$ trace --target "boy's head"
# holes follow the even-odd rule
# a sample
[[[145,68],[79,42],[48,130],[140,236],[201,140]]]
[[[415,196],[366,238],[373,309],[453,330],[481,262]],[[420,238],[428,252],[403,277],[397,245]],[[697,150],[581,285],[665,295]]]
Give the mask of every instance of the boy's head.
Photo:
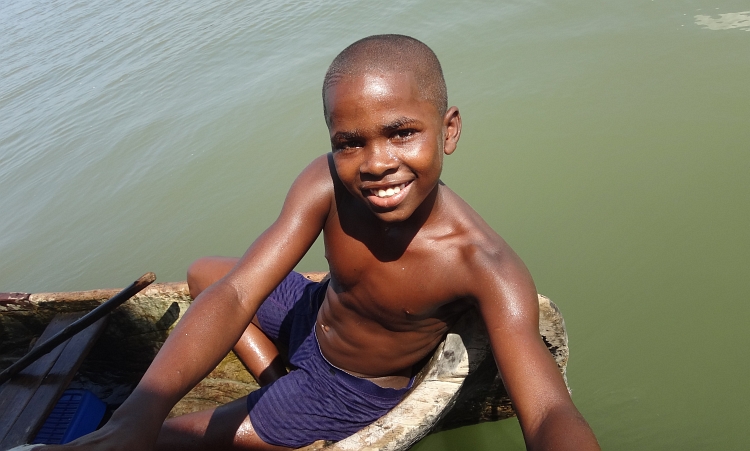
[[[460,114],[455,106],[447,110],[446,88],[439,62],[433,52],[424,44],[412,38],[396,35],[385,35],[366,38],[351,45],[334,60],[326,75],[323,91],[324,110],[331,140],[332,158],[338,178],[347,190],[381,220],[389,223],[403,221],[411,217],[416,210],[429,212],[431,202],[424,201],[437,195],[444,154],[450,154],[455,150],[461,128]]]
[[[325,76],[322,93],[325,119],[330,126],[329,111],[326,95],[328,89],[344,77],[359,76],[369,73],[386,73],[390,72],[403,73],[411,72],[417,84],[420,96],[434,105],[439,115],[443,115],[447,109],[447,91],[440,63],[432,50],[419,40],[403,35],[388,34],[366,37],[345,48],[332,62]]]

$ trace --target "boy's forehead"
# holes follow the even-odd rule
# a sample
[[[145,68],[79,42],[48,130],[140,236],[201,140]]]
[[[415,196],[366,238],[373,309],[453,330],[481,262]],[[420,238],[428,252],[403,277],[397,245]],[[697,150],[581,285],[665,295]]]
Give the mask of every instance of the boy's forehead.
[[[340,102],[354,101],[365,98],[374,99],[397,98],[404,101],[430,102],[421,95],[415,74],[411,72],[379,71],[370,71],[357,74],[342,76],[327,88],[324,99],[326,112],[330,116],[325,119],[330,120],[332,114]]]
[[[383,96],[392,92],[409,93],[414,96],[419,96],[419,91],[415,75],[411,72],[379,71],[369,71],[356,74],[342,76],[328,88],[326,98],[332,100],[339,96],[346,96],[350,95]]]
[[[411,81],[414,77],[402,76],[398,76],[394,77],[389,74],[379,74],[370,73],[366,74],[363,74],[358,81],[361,83],[361,90],[363,94],[370,96],[381,97],[386,95],[394,88],[405,88],[411,90],[413,84]]]

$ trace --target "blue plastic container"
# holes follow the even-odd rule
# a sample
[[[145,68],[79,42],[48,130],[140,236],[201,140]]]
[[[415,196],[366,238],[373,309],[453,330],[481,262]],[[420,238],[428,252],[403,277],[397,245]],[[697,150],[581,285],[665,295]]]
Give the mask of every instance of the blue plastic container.
[[[71,389],[65,391],[55,406],[33,441],[32,444],[64,444],[96,430],[104,415],[106,408],[106,404],[97,398],[94,394],[87,390]]]

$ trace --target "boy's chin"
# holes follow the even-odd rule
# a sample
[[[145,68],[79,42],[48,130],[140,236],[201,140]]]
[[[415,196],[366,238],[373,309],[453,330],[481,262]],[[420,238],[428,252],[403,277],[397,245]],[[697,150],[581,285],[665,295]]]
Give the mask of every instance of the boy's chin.
[[[411,218],[415,211],[411,210],[408,210],[404,208],[398,208],[386,211],[370,208],[371,213],[380,221],[387,224],[396,224],[401,223]]]

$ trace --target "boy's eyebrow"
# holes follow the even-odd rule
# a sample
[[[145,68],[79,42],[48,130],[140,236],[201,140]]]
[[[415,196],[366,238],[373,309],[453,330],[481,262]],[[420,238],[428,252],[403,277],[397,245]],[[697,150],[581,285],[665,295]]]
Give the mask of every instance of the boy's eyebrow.
[[[331,139],[331,141],[346,141],[356,139],[361,137],[361,133],[357,130],[351,131],[344,131],[336,132]]]
[[[381,130],[385,132],[389,132],[397,130],[408,125],[421,123],[417,119],[406,117],[404,116],[396,119],[382,126]],[[362,137],[362,131],[354,129],[356,130],[344,131],[338,131],[331,137],[331,141],[345,141],[357,139]]]
[[[398,129],[404,126],[420,122],[416,119],[407,117],[404,116],[396,119],[393,121],[383,126],[382,129],[385,131],[393,131]]]

